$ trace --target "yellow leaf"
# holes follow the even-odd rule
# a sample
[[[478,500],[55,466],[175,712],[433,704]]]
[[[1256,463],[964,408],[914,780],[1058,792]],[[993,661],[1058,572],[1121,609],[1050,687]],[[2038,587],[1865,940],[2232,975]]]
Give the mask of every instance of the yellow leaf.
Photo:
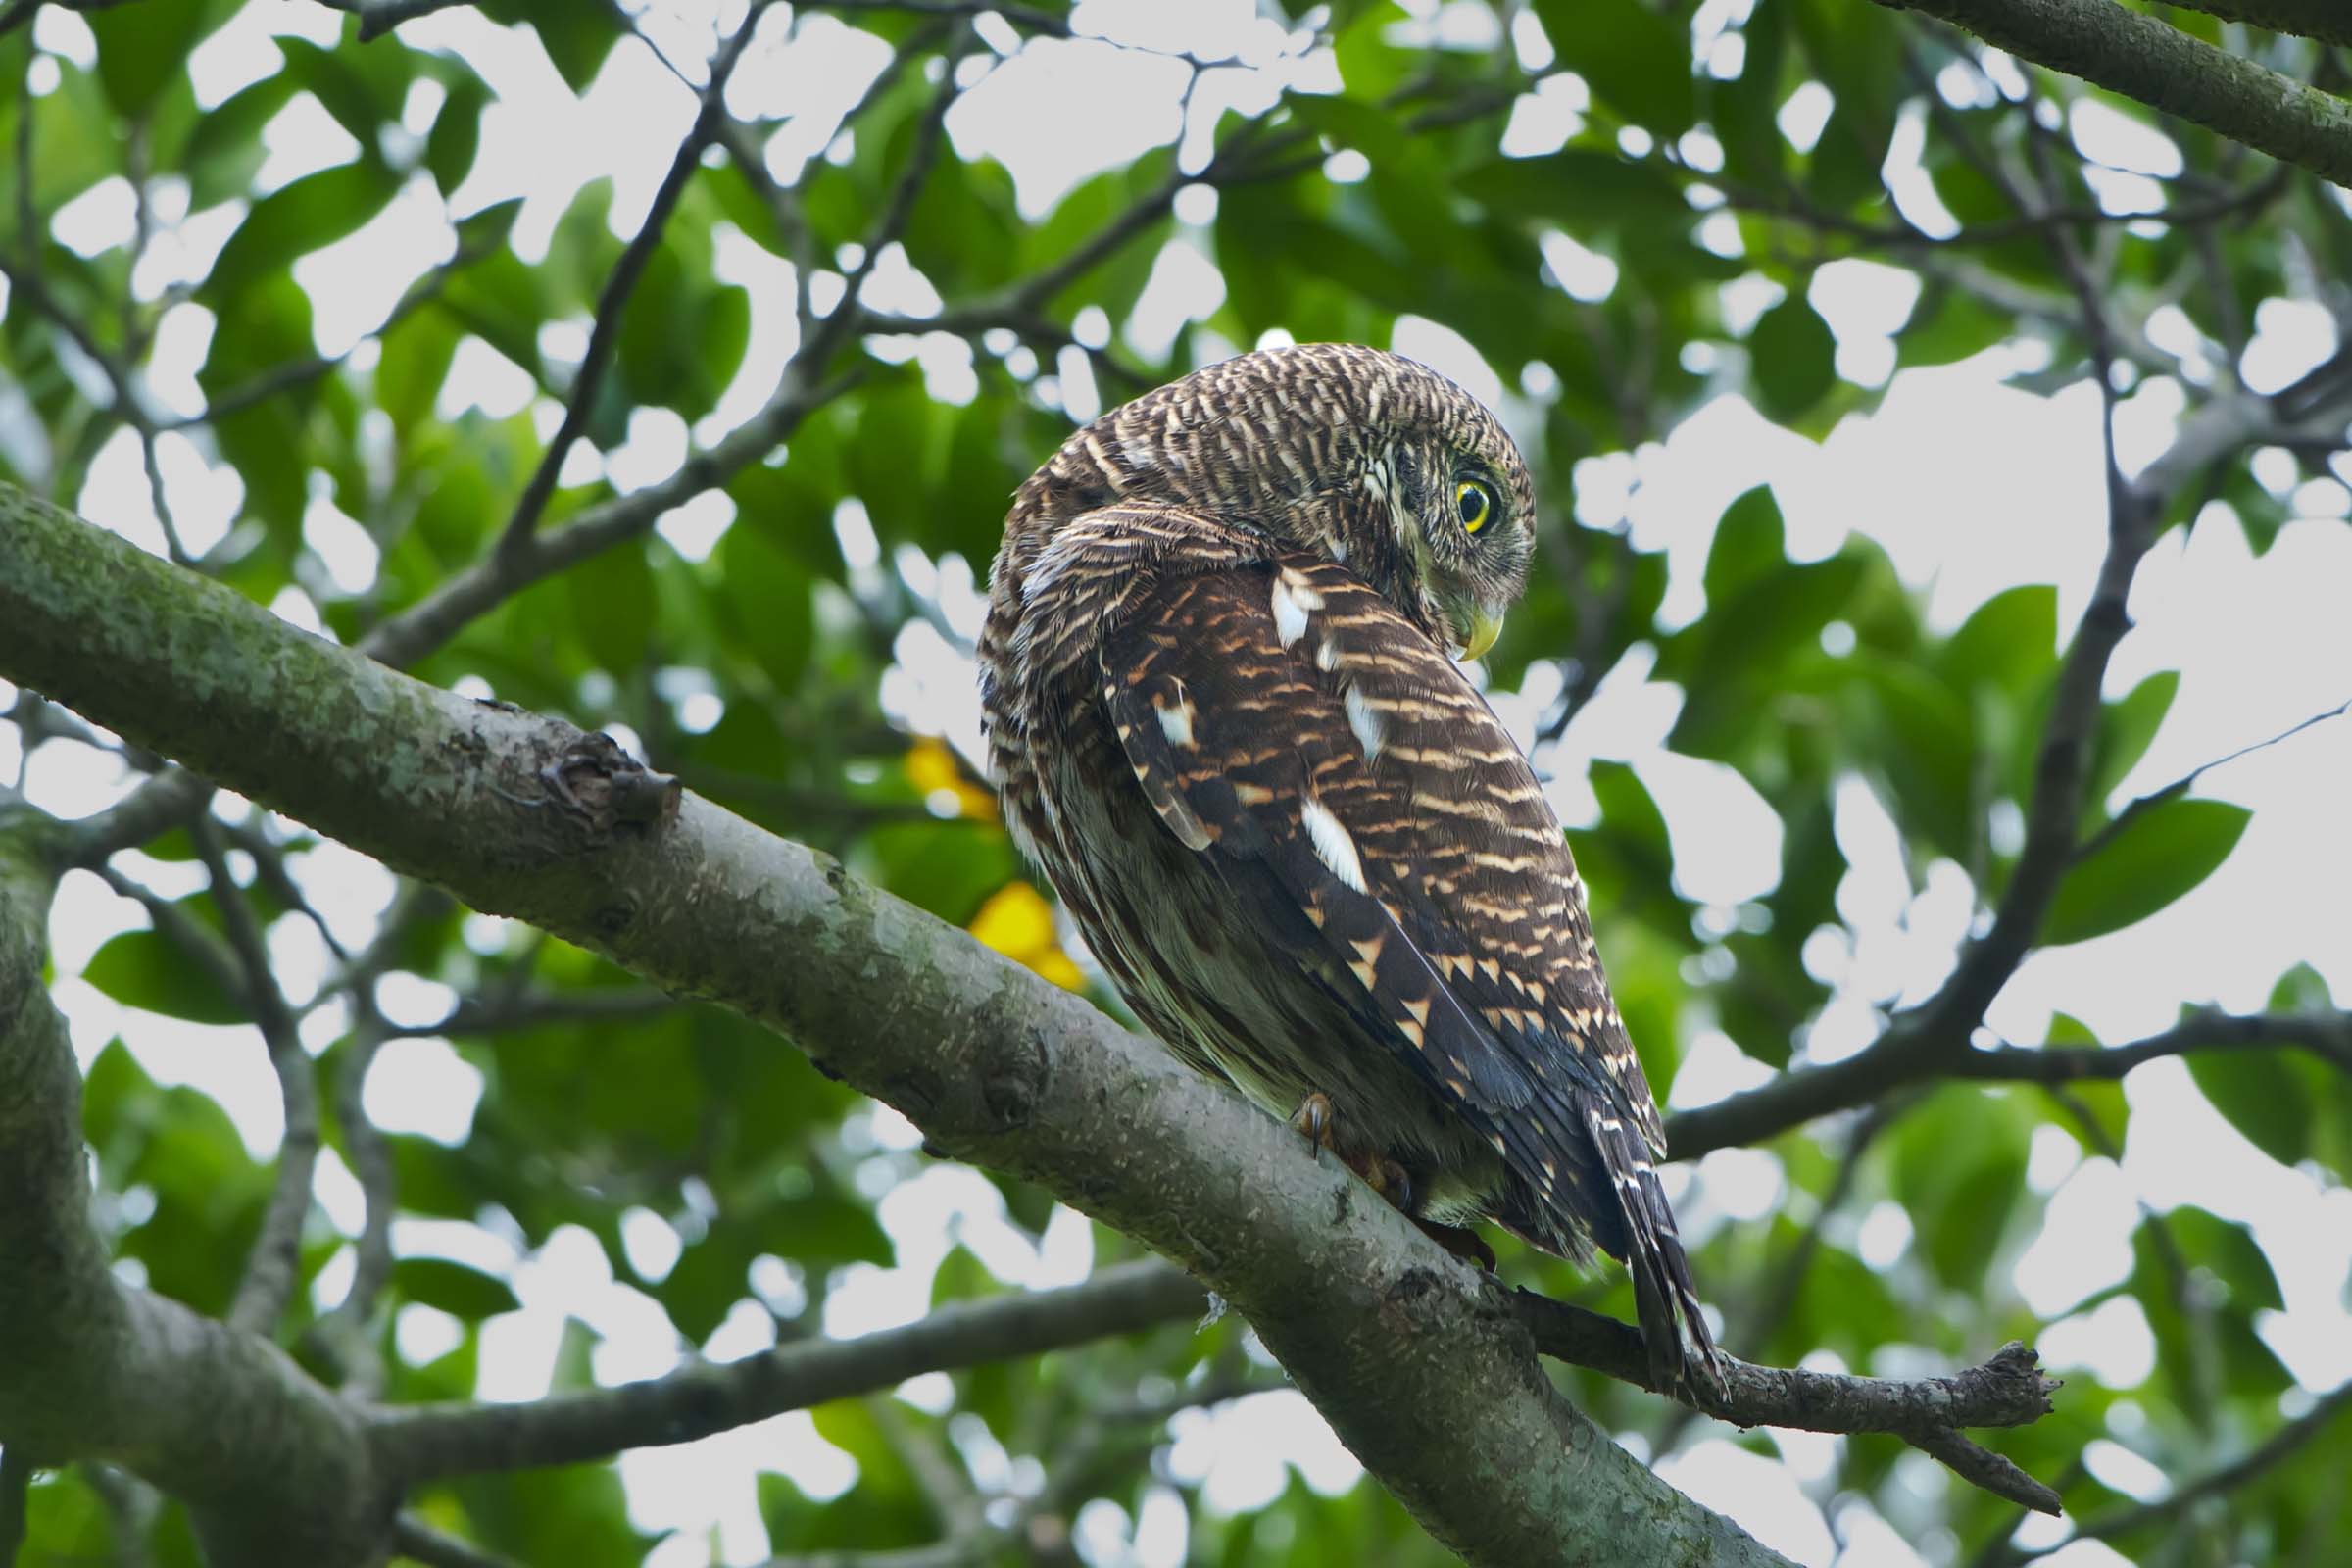
[[[1066,989],[1077,990],[1084,983],[1075,963],[1058,948],[1052,906],[1036,888],[1023,880],[1006,884],[986,901],[967,929],[977,940]]]
[[[917,737],[906,755],[903,765],[907,780],[928,800],[943,790],[954,796],[957,804],[956,815],[973,820],[994,820],[998,809],[993,793],[969,779],[954,752],[938,736]]]

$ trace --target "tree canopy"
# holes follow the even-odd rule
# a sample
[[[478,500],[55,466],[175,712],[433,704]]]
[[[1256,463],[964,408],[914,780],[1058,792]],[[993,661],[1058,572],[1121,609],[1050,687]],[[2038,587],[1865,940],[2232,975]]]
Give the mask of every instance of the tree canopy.
[[[433,0],[1,2],[0,474],[0,1563],[833,1564],[1500,1562],[2219,1563],[2352,1559],[2345,1172],[2352,1167],[2352,871],[2347,426],[2352,426],[2352,135],[2341,18],[2323,1],[1535,0],[1177,7],[870,0],[627,7]],[[1008,494],[1079,421],[1238,349],[1318,339],[1396,347],[1497,404],[1544,503],[1536,574],[1481,676],[1568,820],[1617,999],[1664,1105],[1694,1271],[1741,1366],[1712,1414],[1647,1392],[1622,1269],[1578,1270],[1506,1242],[1494,1280],[1450,1259],[1298,1139],[1141,1040],[1001,827],[977,756],[970,650]]]

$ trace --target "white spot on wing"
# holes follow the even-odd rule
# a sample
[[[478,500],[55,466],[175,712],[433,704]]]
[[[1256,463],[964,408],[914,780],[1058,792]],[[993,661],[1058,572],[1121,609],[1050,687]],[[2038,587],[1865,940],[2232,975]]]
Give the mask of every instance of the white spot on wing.
[[[1271,593],[1271,608],[1279,642],[1287,649],[1304,633],[1308,620],[1307,608],[1293,591],[1286,574],[1275,578]]]
[[[1384,722],[1380,713],[1373,709],[1358,686],[1351,684],[1346,690],[1344,702],[1349,724],[1369,764],[1377,760],[1385,741]]]
[[[1195,744],[1194,727],[1195,710],[1190,700],[1156,709],[1159,725],[1166,740],[1172,746],[1190,748]]]
[[[1351,837],[1336,817],[1311,795],[1302,799],[1302,818],[1311,844],[1318,858],[1344,885],[1358,893],[1366,891],[1360,860]]]

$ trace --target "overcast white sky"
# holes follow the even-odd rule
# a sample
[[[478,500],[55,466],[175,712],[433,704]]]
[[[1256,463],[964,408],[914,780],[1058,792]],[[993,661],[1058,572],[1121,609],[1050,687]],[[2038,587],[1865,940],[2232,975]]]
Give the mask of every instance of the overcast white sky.
[[[1574,508],[1596,526],[1630,516],[1637,545],[1670,554],[1670,620],[1699,612],[1698,569],[1724,503],[1759,480],[1773,484],[1800,560],[1831,554],[1854,530],[1880,541],[1945,628],[2003,587],[2054,581],[2066,624],[2085,603],[2103,541],[2095,397],[2086,387],[2047,400],[2000,384],[2035,351],[2015,347],[1894,379],[1878,414],[1848,420],[1820,446],[1769,425],[1736,395],[1711,401],[1660,446],[1582,466]],[[2333,721],[2206,774],[2197,792],[2256,808],[2230,862],[2193,896],[2134,929],[2033,957],[1990,1013],[2001,1035],[2034,1042],[2059,1007],[2115,1040],[2164,1028],[2184,1002],[2258,1008],[2282,970],[2307,960],[2352,1003],[2351,720]],[[2260,560],[2219,508],[2160,543],[2141,571],[2108,695],[2163,668],[2182,672],[2173,711],[2119,798],[2132,797],[2352,698],[2352,539],[2345,488],[2330,479],[2291,489],[2297,518]],[[2054,1314],[2125,1275],[2138,1205],[2191,1202],[2254,1225],[2288,1301],[2262,1329],[2307,1392],[2352,1377],[2352,1196],[2266,1159],[2207,1107],[2177,1061],[2128,1080],[2134,1114],[2123,1163],[2081,1159],[2066,1133],[2044,1129],[2029,1179],[2054,1200],[2013,1282],[2035,1311]],[[1002,158],[1031,214],[1093,172],[1200,128],[1205,107],[1264,108],[1284,83],[1333,85],[1331,63],[1237,0],[1177,7],[1083,0],[1078,29],[1249,62],[1203,81],[1189,130],[1177,102],[1185,69],[1169,59],[1091,41],[1041,41],[988,69],[948,121],[959,155]],[[457,213],[523,194],[517,245],[534,252],[583,180],[612,176],[615,222],[634,228],[694,108],[691,93],[639,43],[623,42],[585,97],[574,99],[530,36],[454,10],[402,27],[406,42],[466,55],[499,95]],[[1680,699],[1632,658],[1541,763],[1571,825],[1591,821],[1590,760],[1632,761],[1667,815],[1684,892],[1718,905],[1757,896],[1777,874],[1779,823],[1736,773],[1661,750]],[[1838,796],[1838,837],[1852,865],[1838,898],[1853,939],[1820,954],[1838,996],[1808,1043],[1817,1059],[1859,1049],[1889,999],[1920,997],[1943,975],[1969,913],[1966,879],[1948,865],[1909,886],[1886,810],[1859,785]],[[512,1271],[525,1308],[484,1330],[484,1396],[522,1399],[544,1390],[566,1312],[598,1329],[600,1378],[659,1374],[681,1354],[658,1306],[613,1281],[593,1239],[567,1231],[531,1256],[476,1226],[407,1223],[397,1244]],[[1082,1278],[1092,1262],[1088,1228],[1066,1213],[1033,1250],[976,1173],[934,1164],[882,1200],[899,1265],[852,1270],[827,1302],[828,1331],[853,1334],[918,1316],[938,1260],[958,1237],[1007,1281],[1037,1285]],[[107,935],[144,923],[135,906],[77,875],[56,908],[59,995],[85,1061],[119,1034],[160,1079],[200,1085],[224,1104],[258,1154],[275,1148],[281,1117],[265,1058],[248,1037],[125,1011],[74,976]],[[702,1563],[713,1525],[729,1564],[765,1555],[749,1478],[764,1466],[829,1495],[856,1474],[801,1415],[623,1462],[638,1524],[687,1530],[654,1554],[663,1568]],[[1672,1480],[1806,1564],[1897,1565],[1925,1559],[1865,1504],[1821,1511],[1835,1440],[1783,1437],[1781,1463],[1709,1439],[1661,1466]],[[1302,1399],[1287,1394],[1182,1418],[1170,1467],[1229,1510],[1270,1499],[1293,1464],[1320,1489],[1348,1486],[1356,1468]],[[839,117],[887,51],[823,16],[788,43],[779,5],[730,90],[739,113],[792,114],[770,152],[780,175],[826,152]],[[451,252],[450,212],[422,179],[364,231],[297,266],[327,353],[359,341],[416,274]],[[754,292],[752,350],[719,411],[697,427],[649,410],[604,465],[623,489],[651,483],[762,403],[792,343],[790,268],[730,233],[717,267]],[[1905,273],[1853,262],[1824,270],[1810,296],[1838,333],[1841,372],[1880,385],[1917,288]],[[463,1139],[480,1083],[442,1041],[387,1047],[368,1086],[368,1106],[387,1126]],[[339,19],[306,0],[255,0],[196,54],[197,94],[208,106],[277,67],[273,32],[333,42]],[[971,746],[977,727],[968,661],[932,627],[908,631],[885,697],[909,722]],[[1191,192],[1129,335],[1155,348],[1222,298],[1201,228],[1215,198]],[[2154,1346],[2137,1304],[2123,1298],[2048,1328],[2040,1347],[2053,1365],[2129,1385],[2146,1375]],[[1779,1201],[1781,1170],[1771,1154],[1730,1150],[1702,1161],[1682,1202],[1692,1230],[1761,1218]],[[1177,1564],[1184,1556],[1184,1510],[1162,1491],[1133,1520],[1104,1503],[1081,1520],[1081,1544],[1096,1563]],[[104,755],[55,742],[31,759],[24,792],[61,815],[100,808],[128,782]],[[2245,371],[2257,388],[2281,384],[2334,349],[2326,313],[2267,302]],[[299,874],[348,934],[364,939],[392,885],[371,862],[333,846],[310,856]],[[233,207],[184,218],[185,193],[159,197],[166,233],[138,279],[143,291],[201,274],[236,220]],[[184,437],[166,438],[166,473],[199,550],[234,517],[240,486]],[[351,139],[305,94],[270,127],[265,188],[354,156]],[[160,549],[134,445],[110,447],[79,503],[91,518]],[[1521,368],[1488,366],[1444,326],[1408,318],[1393,342],[1510,410]],[[160,336],[151,391],[165,407],[198,407],[193,373],[215,323],[192,304],[175,309]],[[533,395],[520,370],[469,340],[442,403],[511,413]],[[1706,1102],[1767,1076],[1719,1035],[1704,1035],[1674,1086],[1677,1105]],[[92,253],[128,237],[130,193],[117,180],[59,215],[60,238]],[[364,531],[321,501],[308,530],[343,589],[365,586],[376,564]],[[1522,103],[1507,132],[1512,151],[1541,152],[1574,130],[1581,95],[1571,81]],[[2180,389],[2157,380],[2126,402],[2121,442],[2134,468],[2168,441]],[[646,29],[693,74],[712,43],[707,3],[656,0]],[[2075,124],[2111,161],[2163,173],[2171,149],[2116,115]],[[898,564],[968,629],[978,562]],[[1845,1239],[1884,1267],[1909,1241],[1901,1211],[1886,1205],[1849,1223]],[[969,349],[941,335],[911,345],[941,396],[970,383]],[[317,939],[292,920],[270,934],[297,995],[324,971]],[[1559,240],[1546,250],[1564,285],[1592,296],[1614,284],[1608,263]],[[726,506],[707,500],[663,523],[666,538],[699,556],[725,527]],[[2115,1443],[2088,1456],[2101,1479],[2146,1496],[2165,1483]],[[660,1218],[638,1213],[626,1230],[634,1261],[659,1274],[679,1244]],[[937,298],[898,256],[877,271],[878,303],[918,312]],[[1496,705],[1525,737],[1559,679],[1543,667]],[[703,1350],[732,1356],[767,1342],[767,1317],[747,1302]],[[56,6],[35,23],[43,47],[87,61],[87,26]],[[329,1153],[320,1194],[336,1224],[357,1230],[359,1190]],[[413,1305],[398,1330],[417,1354],[454,1343],[454,1322]],[[884,1185],[912,1129],[879,1112],[867,1180]],[[1479,8],[1407,5],[1445,36],[1479,42]],[[404,1016],[436,1017],[447,998],[416,981],[387,999]],[[2054,1568],[2091,1568],[2122,1559],[2091,1543],[2047,1558]],[[1727,290],[1729,309],[1751,318],[1774,295],[1752,280]],[[1093,412],[1082,362],[1058,367],[1069,407]],[[1905,211],[1935,224],[1933,193],[1907,180]],[[144,862],[136,872],[176,893],[185,868]],[[1799,96],[1783,122],[1817,129],[1821,105]],[[316,611],[291,590],[274,608],[315,630]],[[2255,471],[2283,494],[2293,470],[2274,453]],[[0,724],[0,778],[17,773],[17,737]],[[1702,39],[1745,7],[1708,0]],[[550,351],[577,356],[585,331],[557,329]],[[2119,204],[2148,200],[2127,177],[2104,194]],[[754,1282],[774,1296],[796,1289],[780,1268]],[[429,126],[432,96],[420,88],[410,129]],[[347,1260],[319,1282],[329,1299],[348,1283]],[[908,1390],[922,1403],[945,1397],[937,1377]]]

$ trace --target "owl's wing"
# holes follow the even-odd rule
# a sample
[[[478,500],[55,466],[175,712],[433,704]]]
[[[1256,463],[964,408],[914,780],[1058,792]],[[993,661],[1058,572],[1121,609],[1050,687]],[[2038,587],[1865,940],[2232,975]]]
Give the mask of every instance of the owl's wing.
[[[1498,1218],[1541,1244],[1575,1256],[1592,1241],[1630,1263],[1651,1355],[1663,1377],[1713,1379],[1714,1353],[1653,1160],[1663,1154],[1663,1133],[1650,1090],[1605,986],[1571,854],[1525,759],[1458,668],[1380,596],[1337,564],[1300,553],[1161,579],[1101,643],[1102,699],[1138,784],[1168,829],[1217,866],[1245,919],[1275,949],[1313,955],[1312,971],[1353,994],[1342,998],[1498,1152],[1515,1184]]]

